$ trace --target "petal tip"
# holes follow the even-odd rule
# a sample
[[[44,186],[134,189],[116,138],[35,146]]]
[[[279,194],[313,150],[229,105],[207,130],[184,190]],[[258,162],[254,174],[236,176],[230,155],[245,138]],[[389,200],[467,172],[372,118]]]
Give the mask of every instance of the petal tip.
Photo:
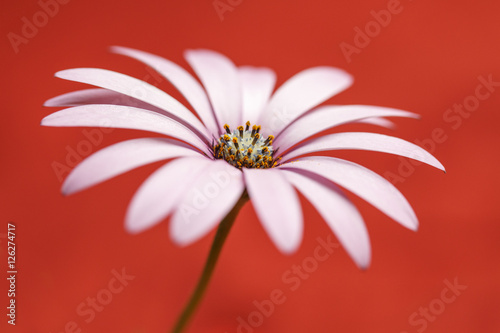
[[[108,47],[108,50],[113,53],[119,52],[119,50],[123,49],[123,47],[116,45],[112,45]]]
[[[415,223],[410,226],[409,227],[410,230],[416,232],[417,232],[419,228],[419,224],[417,220]]]
[[[65,196],[69,196],[79,192],[87,188],[88,187],[84,187],[76,185],[77,182],[75,182],[74,171],[76,169],[73,169],[64,181],[61,187],[61,193]]]
[[[67,74],[72,70],[70,69],[67,69],[59,71],[54,74],[54,77],[67,80]]]
[[[52,98],[47,100],[43,103],[44,108],[45,107],[50,107],[55,106],[53,100],[54,102],[54,98]]]
[[[358,263],[357,265],[359,269],[363,271],[367,271],[369,268],[371,264],[371,263],[370,259],[368,262],[364,263]]]
[[[290,256],[296,253],[299,249],[302,243],[302,237],[298,240],[291,241],[285,244],[284,242],[277,243],[274,239],[273,242],[277,248],[281,253],[285,255]]]
[[[40,126],[49,126],[47,123],[47,118],[51,115],[47,116],[43,118],[42,119],[40,122]]]
[[[136,51],[127,47],[116,45],[112,45],[108,47],[109,52],[116,54],[125,55],[129,51]]]
[[[135,235],[145,230],[145,228],[141,228],[136,222],[135,224],[135,219],[132,217],[130,212],[128,212],[125,218],[124,229],[125,227],[126,232],[132,235]]]
[[[185,50],[184,50],[183,54],[186,59],[188,59],[198,51],[198,49],[187,49]]]
[[[184,237],[181,235],[179,235],[179,232],[174,231],[172,227],[171,227],[169,232],[171,241],[177,246],[180,247],[185,247],[191,244],[194,241],[187,239],[189,238]],[[172,225],[172,224],[173,223],[169,224]]]
[[[126,232],[129,234],[134,235],[138,234],[142,231],[138,229],[131,226],[126,222],[124,227]]]
[[[61,74],[62,75],[68,70],[59,70],[61,71],[57,71],[54,75],[56,77],[61,78]]]
[[[290,256],[297,252],[298,248],[298,246],[294,246],[294,247],[287,248],[281,247],[278,248],[281,253],[285,255]]]

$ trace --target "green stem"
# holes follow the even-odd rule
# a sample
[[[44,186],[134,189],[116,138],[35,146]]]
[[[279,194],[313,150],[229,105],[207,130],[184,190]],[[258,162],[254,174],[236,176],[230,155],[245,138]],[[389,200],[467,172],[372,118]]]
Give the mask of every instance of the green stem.
[[[183,332],[193,315],[202,298],[210,280],[223,245],[236,218],[241,208],[249,199],[247,192],[245,191],[232,209],[221,222],[218,227],[212,246],[201,276],[195,289],[184,309],[171,332],[174,333],[179,333]]]

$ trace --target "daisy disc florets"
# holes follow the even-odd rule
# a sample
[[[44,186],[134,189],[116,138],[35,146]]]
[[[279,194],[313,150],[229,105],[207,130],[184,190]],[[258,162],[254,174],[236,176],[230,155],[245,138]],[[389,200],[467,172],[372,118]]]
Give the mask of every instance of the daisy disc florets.
[[[239,169],[244,168],[249,168],[264,169],[273,167],[277,165],[279,158],[275,159],[273,157],[275,151],[272,146],[274,135],[269,135],[266,139],[260,134],[261,126],[257,125],[253,125],[248,121],[245,126],[240,126],[232,131],[228,125],[223,125],[226,133],[220,136],[213,148],[215,158],[225,160],[231,165]]]

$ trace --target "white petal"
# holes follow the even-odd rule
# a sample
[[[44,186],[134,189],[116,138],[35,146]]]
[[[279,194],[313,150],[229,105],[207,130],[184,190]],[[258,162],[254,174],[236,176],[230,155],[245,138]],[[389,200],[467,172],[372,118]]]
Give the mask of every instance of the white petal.
[[[183,156],[200,156],[200,153],[189,146],[178,141],[164,138],[141,138],[121,142],[104,148],[93,154],[84,160],[74,168],[65,180],[62,187],[63,194],[68,195],[80,191],[133,169],[147,164],[162,160]]]
[[[354,163],[336,158],[315,156],[316,157],[304,157],[300,160],[284,164],[279,167],[285,169],[299,169],[315,173],[334,182],[362,198],[404,226],[415,231],[418,227],[418,221],[412,208],[404,196],[387,180],[370,170]]]
[[[165,110],[165,114],[181,122],[188,127],[194,128],[208,139],[209,137],[207,130],[203,125],[185,106],[163,91],[153,86],[148,83],[123,74],[107,70],[95,68],[79,68],[65,70],[55,73],[56,77],[64,79],[93,85],[124,94]]]
[[[367,268],[370,264],[371,250],[368,232],[361,216],[356,208],[350,201],[341,191],[340,189],[328,180],[317,175],[296,170],[290,171],[282,170],[285,176],[311,203],[325,220],[349,254],[358,266],[363,269]]]
[[[372,118],[365,118],[358,121],[356,122],[361,123],[363,123],[377,126],[384,127],[390,129],[395,129],[397,125],[393,122],[387,119],[380,117],[374,117]]]
[[[290,123],[308,111],[335,95],[346,89],[352,84],[353,80],[352,76],[339,68],[326,67],[316,67],[307,69],[297,74],[284,83],[273,95],[260,120],[265,136],[272,134],[276,136]]]
[[[233,129],[241,125],[241,112],[242,106],[241,89],[239,81],[237,68],[228,58],[214,51],[201,50],[189,50],[184,53],[186,59],[200,79],[206,90],[219,123],[222,126],[227,123]],[[218,130],[221,132],[222,128]]]
[[[146,64],[153,68],[175,86],[192,106],[211,133],[217,135],[220,126],[218,126],[208,98],[202,86],[198,82],[190,73],[180,66],[171,61],[156,55],[138,50],[124,47],[114,46],[110,51],[133,58]]]
[[[199,157],[183,157],[172,161],[157,170],[149,177],[142,184],[134,195],[128,207],[125,222],[126,229],[131,233],[138,233],[158,223],[169,215],[173,210],[181,199],[183,195],[199,174],[213,162],[207,158]]]
[[[394,137],[380,134],[359,132],[346,132],[328,135],[320,137],[307,141],[300,145],[293,148],[283,156],[283,161],[290,160],[298,156],[320,151],[349,149],[358,150],[367,150],[388,153],[411,158],[430,165],[444,171],[444,166],[433,156],[429,152],[414,144],[404,140]]]
[[[281,133],[275,140],[273,144],[274,147],[280,147],[280,152],[283,153],[292,146],[313,135],[330,128],[351,122],[358,121],[365,118],[376,117],[399,117],[418,118],[418,115],[410,112],[389,108],[365,105],[346,105],[344,106],[327,106],[321,107],[315,110],[294,122]]]
[[[164,114],[164,110],[153,106],[149,104],[129,96],[110,90],[98,88],[94,88],[92,89],[87,89],[75,91],[63,94],[50,99],[45,102],[44,106],[50,107],[73,106],[77,106],[91,104],[105,104],[131,106],[153,111]]]
[[[299,246],[301,242],[303,233],[303,217],[300,202],[296,193],[291,185],[277,169],[252,169],[244,168],[243,171],[245,179],[246,187],[255,210],[264,228],[279,250],[287,254],[294,252]]]
[[[204,169],[187,191],[179,202],[170,222],[170,234],[173,241],[180,245],[187,245],[197,240],[205,235],[214,227],[219,224],[234,206],[244,191],[244,184],[241,171],[231,166],[225,161],[219,160],[212,162],[210,166]]]
[[[41,125],[45,126],[66,127],[96,127],[119,128],[142,130],[164,134],[186,142],[211,156],[207,146],[200,137],[181,124],[165,116],[159,114],[152,111],[131,107],[115,105],[102,105],[97,104],[89,105],[79,106],[58,111],[49,115],[42,120]]]
[[[245,66],[237,68],[240,79],[242,88],[243,110],[242,122],[250,121],[253,124],[258,124],[260,116],[268,102],[275,85],[276,79],[276,74],[271,70],[267,68],[260,68]]]

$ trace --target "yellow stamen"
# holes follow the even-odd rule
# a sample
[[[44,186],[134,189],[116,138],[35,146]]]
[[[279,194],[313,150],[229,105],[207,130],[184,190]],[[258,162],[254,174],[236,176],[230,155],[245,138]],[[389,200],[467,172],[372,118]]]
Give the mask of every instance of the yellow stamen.
[[[257,130],[257,125],[253,125],[252,128],[251,136],[252,138],[254,137]]]
[[[272,141],[274,140],[274,136],[273,135],[269,135],[265,142],[263,143],[266,145],[272,145]]]
[[[232,140],[234,145],[236,149],[239,149],[238,140],[235,136]]]
[[[252,142],[252,145],[255,145],[259,138],[260,138],[260,134],[258,133],[256,133],[254,138]]]

